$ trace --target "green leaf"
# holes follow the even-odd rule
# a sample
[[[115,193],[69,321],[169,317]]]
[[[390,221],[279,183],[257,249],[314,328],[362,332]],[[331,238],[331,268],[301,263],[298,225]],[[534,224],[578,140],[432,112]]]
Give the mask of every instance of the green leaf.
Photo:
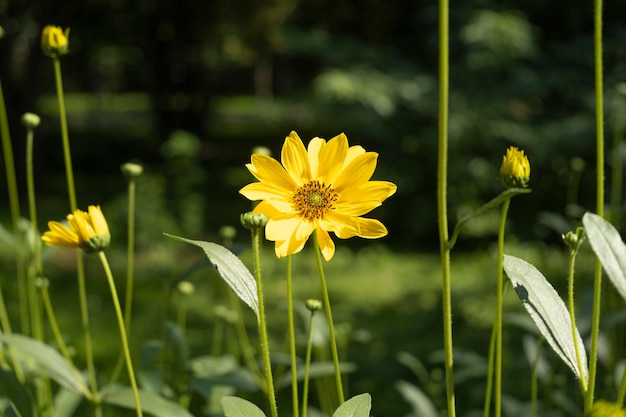
[[[594,252],[600,261],[610,280],[622,297],[626,300],[626,246],[622,240],[618,231],[607,221],[595,214],[591,213],[586,213],[583,217],[583,224],[589,241]]]
[[[251,308],[255,313],[258,319],[259,315],[258,308],[258,299],[256,282],[253,276],[239,258],[226,248],[220,245],[210,242],[191,240],[165,233],[167,237],[187,243],[202,248],[210,261],[216,268],[218,272],[239,298]]]
[[[309,373],[309,378],[312,379],[321,377],[334,375],[335,371],[333,362],[314,362],[310,364]],[[277,390],[291,385],[292,381],[292,377],[290,373],[284,375],[276,381]],[[345,363],[343,362],[339,364],[341,373],[342,375],[348,373],[356,371],[356,365],[352,363]],[[297,380],[304,380],[305,371],[304,367],[302,366],[297,369]]]
[[[333,413],[333,417],[369,417],[371,408],[371,397],[368,393],[364,393],[351,398],[345,402]]]
[[[32,396],[28,389],[20,383],[15,375],[10,371],[0,368],[0,395],[7,397],[20,417],[30,417],[34,416],[34,404]]]
[[[266,417],[265,413],[258,407],[254,404],[248,401],[238,397],[230,396],[226,396],[221,399],[221,403],[226,417]]]
[[[153,393],[147,391],[139,390],[139,398],[141,406],[143,412],[150,414],[156,417],[194,417],[187,410],[178,404]],[[136,408],[133,392],[130,387],[115,384],[108,387],[103,390],[102,396],[102,400],[106,403],[133,410],[137,409]]]
[[[439,415],[433,403],[424,393],[420,388],[406,381],[400,380],[395,383],[396,390],[397,389],[404,399],[412,407],[412,412],[408,417],[438,417]]]
[[[580,355],[582,370],[578,369],[570,316],[565,304],[556,291],[542,274],[532,265],[518,258],[505,255],[503,265],[505,273],[511,281],[516,292],[521,301],[542,334],[556,353],[574,373],[578,378],[587,381],[588,376],[587,363],[584,344],[577,329],[576,333],[576,341]]]
[[[52,413],[52,417],[64,417],[73,416],[80,403],[83,399],[83,396],[67,389],[61,388],[57,393],[54,398],[54,404]]]
[[[0,336],[5,342],[14,346],[20,359],[27,362],[31,362],[62,386],[76,392],[80,393],[84,392],[86,386],[83,377],[79,373],[72,370],[72,368],[65,358],[57,351],[51,347],[37,340],[18,334],[14,334],[8,335],[4,334]]]

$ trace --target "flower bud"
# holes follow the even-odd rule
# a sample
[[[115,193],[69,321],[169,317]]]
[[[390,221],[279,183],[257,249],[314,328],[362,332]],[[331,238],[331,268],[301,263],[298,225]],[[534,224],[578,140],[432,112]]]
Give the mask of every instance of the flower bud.
[[[225,225],[225,226],[220,227],[219,232],[220,237],[224,240],[231,241],[236,237],[237,231],[235,227],[229,225]]]
[[[130,179],[138,177],[142,175],[143,171],[143,166],[139,164],[135,163],[129,163],[126,163],[121,166],[121,171]]]
[[[42,30],[41,39],[41,46],[45,55],[52,57],[56,57],[70,53],[69,52],[69,42],[68,38],[70,29],[68,27],[63,31],[60,27],[49,25]]]
[[[500,181],[508,188],[524,188],[528,186],[530,173],[530,164],[522,149],[521,151],[516,147],[509,147],[506,154],[503,158],[503,161],[500,170]]]
[[[262,213],[249,212],[241,214],[240,219],[243,226],[248,229],[259,229],[265,227],[268,220],[267,216]]]
[[[319,310],[323,307],[321,301],[314,299],[308,299],[305,303],[306,307],[309,311],[314,312]]]
[[[189,281],[183,280],[184,281],[180,281],[177,285],[177,289],[179,293],[185,296],[190,296],[194,294],[195,292],[195,288],[194,284]]]
[[[584,240],[585,236],[585,231],[583,227],[577,227],[575,232],[571,231],[561,236],[563,240],[570,250],[575,252],[579,249]]]
[[[23,114],[21,120],[23,125],[30,129],[34,129],[34,128],[38,127],[41,121],[40,117],[36,114],[27,112]]]

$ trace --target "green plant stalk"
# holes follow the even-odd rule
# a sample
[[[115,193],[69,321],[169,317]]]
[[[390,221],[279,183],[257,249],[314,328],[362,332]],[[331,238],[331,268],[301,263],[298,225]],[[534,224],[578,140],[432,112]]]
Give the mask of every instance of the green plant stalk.
[[[626,369],[625,367],[622,377],[618,393],[618,397],[616,403],[617,404],[621,406],[623,405],[625,397],[626,397]]]
[[[537,415],[538,383],[537,372],[540,356],[540,354],[544,339],[541,336],[538,340],[536,354],[533,361],[531,369],[531,417],[536,417]]]
[[[259,385],[259,386],[263,387],[262,382],[262,373],[256,360],[255,359],[253,350],[248,337],[241,307],[241,302],[235,293],[231,291],[228,291],[232,307],[236,313],[237,318],[235,324],[237,336],[245,363]]]
[[[501,417],[502,382],[502,344],[503,298],[503,262],[504,242],[505,228],[507,215],[511,200],[508,199],[503,202],[498,233],[498,258],[497,291],[496,330],[495,365],[495,398],[494,411],[496,417]]]
[[[453,353],[451,303],[450,255],[447,207],[447,182],[449,94],[449,4],[448,0],[439,0],[439,20],[438,24],[439,38],[439,101],[438,116],[437,195],[438,225],[442,272],[442,299],[443,329],[445,360],[446,397],[447,413],[448,417],[456,416],[455,405],[453,371]]]
[[[584,375],[579,346],[577,342],[578,338],[575,315],[574,294],[574,281],[575,261],[577,254],[577,250],[571,250],[570,253],[568,277],[568,307],[571,323],[572,339],[574,342],[575,352],[577,363],[578,371],[581,376]],[[587,384],[584,377],[580,377],[581,389],[584,396],[587,390]]]
[[[302,404],[302,417],[307,417],[309,381],[310,367],[312,347],[313,323],[315,311],[311,311],[309,322],[309,326],[307,340],[307,346],[305,360],[305,369],[303,385]]]
[[[24,334],[29,334],[29,325],[27,295],[27,280],[24,262],[23,244],[19,230],[20,209],[14,161],[5,101],[1,84],[0,85],[0,134],[2,142],[6,175],[13,234],[16,242],[15,249],[16,272],[18,284],[18,294],[20,314],[20,325],[21,329]],[[2,320],[2,326],[5,332],[11,333],[11,328],[6,311],[6,307],[3,299],[0,297],[0,310],[5,310],[0,316],[6,315],[7,320]]]
[[[257,286],[257,290],[259,309],[259,329],[266,381],[268,400],[270,405],[271,417],[278,417],[277,406],[271,366],[270,353],[267,332],[262,284],[260,262],[260,244],[261,228],[251,228],[253,256],[254,258],[255,277]]]
[[[339,364],[339,359],[336,339],[328,290],[322,261],[321,252],[319,249],[319,239],[316,232],[314,232],[314,245],[317,265],[321,283],[324,307],[328,322],[331,353],[334,366],[335,378],[338,400],[340,405],[345,402],[341,374]]]
[[[489,417],[490,413],[490,409],[492,397],[493,382],[494,370],[495,348],[496,334],[496,327],[495,322],[492,328],[490,339],[489,352],[488,360],[489,364],[487,378],[486,389],[484,403],[484,410],[483,417]]]
[[[122,345],[124,352],[128,373],[130,383],[136,408],[136,413],[138,417],[142,417],[142,412],[138,389],[133,368],[125,327],[125,323],[116,289],[111,270],[104,252],[101,250],[98,254],[106,275],[110,290],[116,314]]]
[[[594,0],[594,57],[595,79],[596,113],[596,176],[597,188],[596,210],[599,217],[604,217],[604,137],[603,104],[602,25],[602,0]],[[601,304],[602,266],[596,256],[594,276],[594,285],[593,308],[591,328],[591,339],[588,389],[585,397],[584,410],[587,414],[593,405],[597,368],[597,360],[599,327]]]
[[[225,324],[222,318],[218,317],[216,321],[213,330],[212,337],[212,341],[211,356],[218,356],[221,354],[223,341],[224,337]]]
[[[59,349],[69,365],[71,371],[78,382],[82,393],[88,400],[95,403],[99,401],[89,390],[86,386],[82,384],[82,377],[76,368],[73,361],[66,344],[65,343],[60,330],[49,295],[47,287],[43,284],[40,289],[44,308],[45,309],[52,332]]]
[[[287,288],[288,316],[289,338],[289,343],[291,366],[292,392],[292,399],[293,417],[299,417],[298,389],[297,375],[296,354],[295,331],[293,304],[292,277],[292,259],[290,254],[287,258]]]

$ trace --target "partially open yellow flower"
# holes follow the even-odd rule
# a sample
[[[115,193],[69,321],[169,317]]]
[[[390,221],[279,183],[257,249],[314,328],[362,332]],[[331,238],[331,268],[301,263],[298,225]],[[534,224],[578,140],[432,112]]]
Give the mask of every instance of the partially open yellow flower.
[[[49,56],[56,57],[69,53],[69,42],[68,38],[70,29],[68,27],[64,30],[57,26],[48,25],[43,28],[41,35],[41,46],[44,53]]]
[[[524,150],[520,150],[516,147],[509,147],[506,154],[503,158],[503,161],[500,170],[500,178],[504,185],[509,188],[520,187],[524,188],[528,186],[530,173],[530,165],[528,159],[524,154]]]
[[[343,133],[327,141],[317,137],[311,140],[306,148],[296,132],[291,132],[284,142],[281,156],[282,164],[267,155],[253,154],[248,169],[260,182],[251,183],[241,189],[240,193],[251,200],[262,200],[253,210],[264,214],[269,218],[265,230],[267,239],[275,242],[275,253],[279,258],[299,252],[313,232],[317,233],[320,249],[325,259],[330,260],[336,250],[328,232],[332,232],[338,237],[343,239],[358,236],[371,239],[383,237],[388,233],[386,227],[378,220],[360,217],[381,205],[384,200],[395,193],[397,185],[386,181],[369,181],[375,170],[378,154],[374,152],[367,152],[360,146],[348,146],[348,139]]]
[[[594,402],[592,408],[587,416],[590,417],[626,417],[626,410],[624,410],[617,404],[612,403],[601,400]]]
[[[51,221],[47,224],[50,230],[43,234],[42,239],[47,245],[54,246],[59,246],[71,248],[81,248],[88,252],[100,251],[108,247],[110,242],[110,234],[107,223],[99,206],[88,206],[88,213],[77,209],[74,213],[67,216],[67,225],[56,221]]]

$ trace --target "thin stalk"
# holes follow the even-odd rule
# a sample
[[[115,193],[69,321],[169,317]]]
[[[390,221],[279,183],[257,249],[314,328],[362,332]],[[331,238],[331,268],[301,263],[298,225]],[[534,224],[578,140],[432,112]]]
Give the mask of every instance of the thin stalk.
[[[596,113],[596,187],[597,191],[596,210],[599,216],[604,217],[604,133],[603,110],[603,84],[602,43],[602,0],[594,0],[594,57],[595,79]],[[602,266],[596,257],[594,276],[594,285],[593,308],[591,328],[591,339],[588,389],[585,396],[584,411],[589,412],[593,404],[597,369],[597,360],[599,327],[601,303],[602,271]]]
[[[580,381],[582,392],[584,396],[587,390],[587,385],[584,375],[580,351],[578,342],[578,333],[576,325],[574,299],[574,281],[575,261],[577,253],[577,250],[571,250],[570,253],[568,279],[568,308],[571,322],[572,340],[574,341],[575,353],[577,362],[578,372],[581,376]]]
[[[438,224],[442,272],[442,303],[444,348],[445,354],[446,403],[448,417],[455,417],[455,407],[453,369],[451,299],[450,255],[447,207],[447,183],[449,92],[449,4],[448,0],[438,0],[439,10],[439,82],[438,137],[437,205],[438,211]]]
[[[335,333],[330,302],[329,294],[324,273],[321,253],[319,249],[319,239],[316,232],[313,233],[314,239],[314,245],[317,265],[321,283],[324,306],[329,328],[329,334],[332,358],[334,366],[336,387],[337,391],[338,399],[340,405],[345,402],[340,369],[339,364],[339,359]]]
[[[625,398],[626,396],[626,367],[625,367],[623,372],[621,381],[619,389],[618,397],[616,403],[620,406],[622,406]]]
[[[489,360],[485,397],[484,402],[484,410],[483,417],[489,417],[490,413],[490,409],[492,396],[494,369],[495,346],[496,336],[496,326],[495,321],[491,332],[490,340],[488,362]]]
[[[501,417],[502,384],[502,344],[503,294],[503,267],[504,237],[507,213],[510,205],[510,199],[503,201],[498,234],[498,251],[497,296],[496,325],[495,371],[495,401],[494,408],[496,417]]]
[[[100,251],[98,254],[106,275],[110,290],[116,314],[121,340],[126,362],[128,374],[136,409],[136,413],[138,417],[143,417],[137,384],[133,368],[125,327],[125,323],[116,288],[108,261],[104,252]]]
[[[538,384],[537,371],[539,362],[541,355],[540,355],[544,340],[542,336],[538,340],[536,348],[536,353],[532,363],[531,372],[531,417],[537,417],[538,393]]]
[[[278,417],[277,406],[273,381],[269,347],[266,324],[265,311],[262,284],[260,262],[260,242],[261,228],[251,228],[253,254],[255,270],[255,277],[257,286],[257,290],[259,309],[259,329],[266,381],[268,400],[270,405],[271,417]]]
[[[262,373],[257,362],[254,357],[254,353],[248,337],[242,312],[240,300],[234,292],[230,291],[228,293],[231,301],[231,305],[235,312],[237,317],[235,325],[236,329],[237,337],[239,340],[243,357],[247,367],[252,373],[257,381],[258,382],[262,381],[261,378]]]
[[[311,358],[312,346],[313,324],[315,310],[311,310],[309,322],[308,334],[307,339],[307,346],[305,360],[305,369],[303,385],[302,404],[302,417],[307,417],[307,411],[309,383],[310,366]]]
[[[19,228],[20,209],[14,161],[8,121],[2,87],[0,83],[0,133],[4,157],[4,161],[6,174],[13,235],[16,243],[15,249],[16,272],[18,284],[18,295],[20,315],[20,325],[21,329],[24,334],[29,334],[28,302],[27,301],[27,280],[24,262],[23,244]],[[3,319],[1,323],[5,333],[11,334],[11,328],[6,311],[4,300],[0,297],[0,310],[0,318],[6,316],[6,320]]]
[[[296,356],[295,331],[293,303],[292,278],[292,259],[290,254],[287,258],[287,288],[288,316],[289,338],[289,343],[291,362],[292,395],[292,400],[293,416],[298,417],[299,415],[298,390]]]

